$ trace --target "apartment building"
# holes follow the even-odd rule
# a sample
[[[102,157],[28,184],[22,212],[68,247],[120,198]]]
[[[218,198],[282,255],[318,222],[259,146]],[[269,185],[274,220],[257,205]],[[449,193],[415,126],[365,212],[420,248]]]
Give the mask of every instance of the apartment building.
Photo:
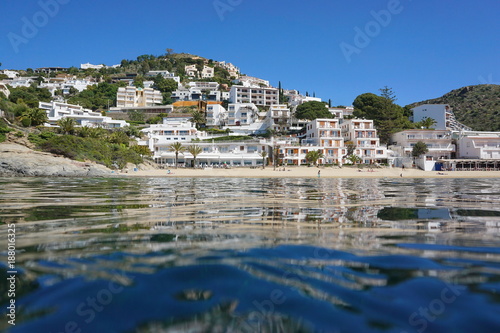
[[[427,118],[435,119],[436,123],[433,128],[437,130],[449,130],[456,131],[465,130],[470,131],[470,128],[462,124],[457,121],[451,107],[447,104],[425,104],[412,108],[413,114],[412,122],[419,122]]]
[[[202,70],[200,71],[202,72],[199,71],[196,65],[186,65],[185,68],[185,72],[187,76],[194,78],[210,78],[214,77],[214,68],[209,66],[204,65]]]
[[[266,115],[266,119],[270,122],[269,127],[274,130],[280,132],[284,132],[289,130],[291,126],[291,112],[287,105],[281,104],[271,105]]]
[[[258,87],[247,87],[240,85],[232,85],[230,92],[230,103],[252,103],[258,106],[269,106],[279,104],[279,97],[278,89],[274,88]]]
[[[234,82],[245,87],[270,87],[270,84],[268,80],[264,80],[256,77],[246,76],[242,76],[237,79],[232,82]]]
[[[208,104],[206,108],[206,125],[209,126],[225,126],[227,122],[228,118],[228,114],[227,111],[222,105],[218,104]]]
[[[152,106],[162,104],[163,97],[160,91],[155,90],[151,88],[137,88],[133,86],[127,86],[118,88],[117,95],[117,108],[126,108],[141,107]]]
[[[378,162],[384,159],[387,159],[387,151],[386,147],[380,145],[380,139],[378,138],[377,131],[374,127],[373,120],[361,119],[349,119],[347,120],[343,120],[341,124],[341,132],[344,142],[352,142],[355,147],[354,154],[361,158],[364,163],[368,164]]]

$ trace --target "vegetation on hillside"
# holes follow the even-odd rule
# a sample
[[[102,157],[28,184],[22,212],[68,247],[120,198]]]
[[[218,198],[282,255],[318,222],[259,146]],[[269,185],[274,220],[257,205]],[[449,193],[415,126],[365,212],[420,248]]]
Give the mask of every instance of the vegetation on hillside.
[[[449,104],[453,110],[456,117],[459,122],[470,127],[475,130],[482,131],[500,131],[500,85],[491,84],[483,85],[467,86],[462,88],[453,90],[439,98],[431,99],[409,105],[409,107],[413,107],[424,104]]]
[[[323,102],[313,101],[303,103],[296,108],[295,117],[298,119],[305,119],[312,120],[320,118],[334,118],[333,114],[329,112],[326,106],[326,103]]]

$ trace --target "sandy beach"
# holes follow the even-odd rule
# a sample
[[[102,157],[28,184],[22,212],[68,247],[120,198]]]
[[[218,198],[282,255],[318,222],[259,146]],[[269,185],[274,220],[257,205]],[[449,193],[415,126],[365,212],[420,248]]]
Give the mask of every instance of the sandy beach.
[[[118,173],[118,175],[137,177],[217,177],[222,178],[226,177],[263,178],[318,178],[318,171],[320,171],[320,178],[423,178],[500,178],[500,171],[452,171],[448,172],[423,171],[419,169],[405,169],[404,171],[400,168],[381,168],[373,169],[373,173],[365,169],[358,171],[358,168],[352,167],[335,168],[329,167],[322,168],[302,166],[304,167],[288,167],[282,172],[283,168],[274,170],[274,167],[258,168],[248,168],[244,167],[227,169],[192,169],[186,168],[170,169],[170,175],[166,169],[146,170],[130,171],[127,173]]]

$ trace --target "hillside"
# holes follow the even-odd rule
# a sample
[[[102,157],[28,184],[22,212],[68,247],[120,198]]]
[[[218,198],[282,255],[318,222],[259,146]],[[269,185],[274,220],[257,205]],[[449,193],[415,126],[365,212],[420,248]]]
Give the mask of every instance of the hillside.
[[[449,104],[452,108],[457,119],[461,123],[470,127],[475,130],[488,131],[500,131],[500,85],[489,84],[487,85],[482,85],[468,86],[454,90],[446,94],[441,97],[411,104],[410,107],[413,107],[424,104]]]

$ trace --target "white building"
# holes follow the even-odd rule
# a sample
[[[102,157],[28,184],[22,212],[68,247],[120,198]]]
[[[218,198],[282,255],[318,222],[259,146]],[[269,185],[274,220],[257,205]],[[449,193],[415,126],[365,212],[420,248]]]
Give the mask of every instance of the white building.
[[[196,65],[186,65],[185,68],[185,72],[187,76],[194,78],[210,78],[214,77],[214,68],[209,66],[204,65],[200,73]]]
[[[278,89],[274,88],[258,87],[247,87],[239,85],[232,85],[230,92],[230,103],[252,103],[259,106],[269,106],[279,104]]]
[[[127,86],[118,88],[117,95],[117,108],[124,108],[139,107],[152,106],[162,104],[163,97],[160,91],[155,90],[151,88],[137,88],[133,86]]]
[[[267,149],[267,145],[263,142],[256,140],[251,140],[243,142],[214,142],[209,140],[205,142],[192,142],[193,139],[210,139],[205,132],[198,131],[192,123],[187,118],[181,119],[177,119],[165,118],[163,124],[154,125],[142,131],[147,134],[148,139],[138,143],[143,145],[147,145],[153,153],[153,158],[157,163],[171,166],[175,166],[175,152],[169,147],[175,142],[181,142],[186,149],[190,145],[199,145],[202,149],[202,153],[196,157],[198,165],[212,166],[217,165],[240,166],[253,166],[262,165],[262,159],[260,152]],[[192,166],[194,157],[186,150],[178,155],[178,164]]]
[[[285,132],[290,130],[291,124],[291,112],[287,105],[281,104],[271,105],[266,115],[267,120],[270,122],[269,128],[279,132]]]
[[[451,108],[448,104],[425,104],[412,108],[413,114],[412,122],[419,122],[427,118],[435,119],[436,123],[433,128],[437,130],[451,130],[455,131],[466,130],[471,130],[470,128],[462,124],[457,121]]]
[[[157,70],[155,71],[149,71],[146,75],[146,76],[151,77],[156,77],[157,75],[161,75],[163,78],[168,79],[172,79],[178,83],[179,85],[180,83],[180,77],[175,75],[174,73],[171,73],[167,70]]]
[[[385,146],[380,146],[380,139],[378,138],[377,131],[374,127],[373,120],[359,119],[351,119],[345,120],[341,123],[341,132],[345,142],[351,141],[355,146],[354,154],[361,158],[364,164],[369,164],[381,161],[387,159],[387,150]]]
[[[405,157],[412,157],[413,146],[420,141],[425,143],[429,151],[426,154],[427,158],[435,160],[442,159],[449,159],[456,153],[456,148],[452,141],[452,133],[448,130],[411,129],[395,133],[391,136],[391,148],[398,156]]]
[[[225,69],[229,72],[230,77],[238,78],[240,74],[240,69],[231,63],[227,63],[224,61],[220,61],[222,62],[217,62],[217,65]]]
[[[8,98],[10,94],[10,90],[8,88],[5,83],[0,82],[0,92],[4,94],[6,98],[7,97]]]
[[[349,117],[353,115],[354,108],[352,107],[339,108],[337,107],[329,107],[328,109],[330,113],[331,113],[336,117],[334,118],[342,119],[347,116],[349,116]]]
[[[57,126],[57,121],[64,118],[71,118],[75,120],[78,126],[100,126],[104,128],[118,128],[130,125],[125,121],[121,120],[115,120],[110,117],[104,116],[99,112],[96,112],[89,109],[85,109],[81,106],[58,102],[39,102],[39,108],[46,111],[48,117],[48,121],[44,126]]]
[[[227,111],[222,105],[218,104],[208,104],[206,108],[206,125],[209,126],[223,126],[227,123],[227,119],[228,115]]]
[[[61,90],[63,94],[69,94],[71,88],[75,89],[80,92],[86,89],[92,85],[96,85],[97,83],[89,78],[77,78],[76,76],[63,74],[57,76],[53,78],[46,79],[46,81],[39,84],[38,88],[47,88],[51,93],[53,97],[57,90]]]
[[[209,66],[204,66],[201,72],[201,78],[210,78],[214,77],[214,68]]]
[[[239,85],[246,87],[270,87],[270,85],[269,81],[254,77],[248,76],[242,76],[237,79],[232,82],[234,82]]]
[[[94,65],[89,63],[85,63],[80,65],[80,69],[97,69],[106,68],[106,66],[102,64],[98,65]]]
[[[457,154],[457,158],[474,159],[500,159],[500,132],[486,132],[473,131],[469,132],[463,132],[457,133],[458,137],[457,142],[458,149]]]
[[[22,87],[20,86],[28,87],[34,82],[35,82],[36,77],[19,77],[11,80],[3,80],[2,83],[7,84],[13,88]]]
[[[228,113],[226,126],[235,126],[246,125],[254,123],[258,118],[258,113],[259,111],[255,104],[251,103],[229,103],[227,113]]]
[[[18,77],[19,75],[20,74],[16,71],[8,70],[4,70],[0,71],[0,73],[1,73],[5,75],[10,79],[14,79]]]

